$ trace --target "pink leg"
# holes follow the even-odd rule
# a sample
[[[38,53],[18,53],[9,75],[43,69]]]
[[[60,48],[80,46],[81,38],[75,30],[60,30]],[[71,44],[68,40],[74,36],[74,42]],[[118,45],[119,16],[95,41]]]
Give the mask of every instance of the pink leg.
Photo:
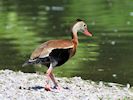
[[[57,81],[56,81],[53,73],[50,74],[51,79],[54,84],[54,87],[58,89],[59,90],[60,90],[59,85],[57,83]]]
[[[46,73],[47,78],[45,88],[45,90],[50,91],[51,89],[49,83],[49,82],[51,78],[50,76],[52,72],[53,68],[51,67],[50,66]]]
[[[45,90],[50,91],[51,91],[51,88],[49,84],[49,82],[51,79],[54,84],[54,87],[59,90],[61,89],[58,85],[56,81],[52,71],[53,69],[52,64],[51,64],[46,73],[47,78],[45,88]]]
[[[50,77],[55,86],[57,86],[57,83],[53,74],[53,72],[51,72],[50,75]]]

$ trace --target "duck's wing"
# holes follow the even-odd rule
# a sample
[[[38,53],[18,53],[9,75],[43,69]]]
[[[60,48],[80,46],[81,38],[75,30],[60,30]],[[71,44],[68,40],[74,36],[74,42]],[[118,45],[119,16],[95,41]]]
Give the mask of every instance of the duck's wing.
[[[48,41],[42,44],[37,48],[34,50],[30,58],[32,60],[36,59],[37,58],[42,58],[50,56],[48,55],[53,51],[51,50],[58,49],[65,49],[74,48],[74,45],[72,41],[70,40],[52,40]]]

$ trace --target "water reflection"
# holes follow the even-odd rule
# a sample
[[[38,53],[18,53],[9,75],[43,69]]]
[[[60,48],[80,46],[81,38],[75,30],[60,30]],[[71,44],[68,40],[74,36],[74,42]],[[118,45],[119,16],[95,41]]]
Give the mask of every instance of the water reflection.
[[[55,70],[57,76],[65,76],[69,77],[74,76],[80,76],[85,79],[91,79],[97,81],[101,80],[104,81],[108,81],[122,83],[124,84],[127,83],[133,84],[132,74],[133,72],[132,68],[133,46],[132,47],[133,42],[132,40],[133,36],[133,32],[132,6],[130,1],[124,1],[116,0],[118,1],[108,0],[101,0],[97,1],[91,0],[79,0],[78,2],[75,0],[60,0],[60,2],[56,2],[52,0],[48,1],[49,0],[27,0],[29,1],[23,0],[0,0],[0,55],[1,53],[0,60],[0,69],[4,69],[7,68],[15,70],[21,70],[27,72],[44,71],[46,67],[37,68],[39,67],[32,67],[30,66],[26,68],[22,69],[21,66],[24,61],[28,58],[33,49],[41,43],[50,39],[63,39],[70,38],[70,26],[72,26],[73,22],[76,18],[81,18],[85,19],[88,25],[89,29],[94,35],[94,37],[90,38],[84,36],[80,34],[80,38],[79,39],[80,43],[77,52],[76,56],[71,59],[71,60],[61,67]]]

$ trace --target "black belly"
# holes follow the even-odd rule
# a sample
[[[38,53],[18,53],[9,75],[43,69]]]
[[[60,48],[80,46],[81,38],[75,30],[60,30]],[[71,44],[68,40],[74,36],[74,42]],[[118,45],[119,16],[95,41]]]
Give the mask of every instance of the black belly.
[[[70,53],[70,49],[56,49],[52,50],[52,51],[49,55],[49,57],[41,58],[41,60],[42,64],[47,65],[45,66],[49,67],[50,63],[55,63],[53,62],[58,63],[53,67],[58,66],[59,66],[65,63],[69,58]]]

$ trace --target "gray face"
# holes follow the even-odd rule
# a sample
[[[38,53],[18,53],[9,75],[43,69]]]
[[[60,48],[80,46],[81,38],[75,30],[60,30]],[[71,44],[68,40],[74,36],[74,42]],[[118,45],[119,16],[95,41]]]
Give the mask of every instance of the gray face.
[[[85,35],[88,36],[92,36],[92,33],[89,32],[87,28],[87,23],[86,25],[83,21],[79,21],[81,22],[78,22],[75,24],[73,29],[75,29],[75,32],[81,32]]]
[[[76,32],[80,32],[84,33],[84,30],[87,29],[87,25],[82,21],[78,22],[73,26],[72,32],[73,30],[74,34]]]
[[[82,22],[80,23],[79,24],[79,30],[77,31],[84,33],[84,30],[87,29],[87,25],[83,22]]]

